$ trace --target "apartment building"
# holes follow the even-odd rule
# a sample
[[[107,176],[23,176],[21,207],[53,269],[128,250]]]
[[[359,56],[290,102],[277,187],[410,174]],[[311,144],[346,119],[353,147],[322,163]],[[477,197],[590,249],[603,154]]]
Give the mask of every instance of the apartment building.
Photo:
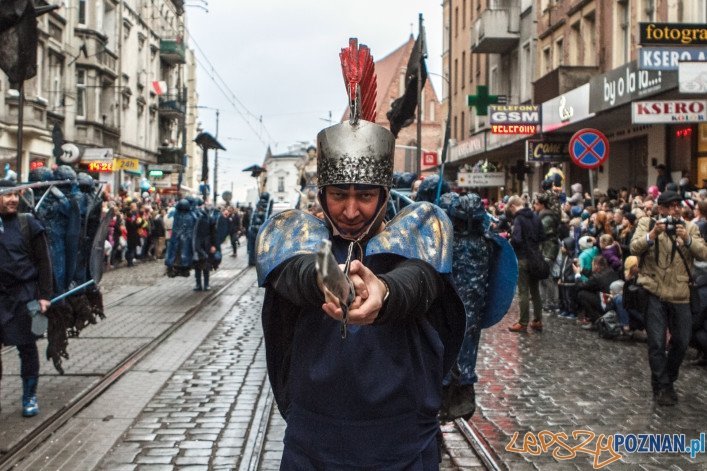
[[[704,25],[707,21],[707,2],[702,0],[451,0],[444,3],[446,24],[452,26],[451,54],[446,50],[446,67],[451,66],[453,94],[452,114],[462,129],[454,133],[456,144],[450,152],[450,178],[454,178],[459,167],[487,158],[506,173],[506,186],[498,189],[497,194],[520,191],[536,191],[548,167],[555,162],[563,165],[569,182],[580,181],[588,187],[590,173],[568,162],[567,150],[544,158],[531,150],[538,144],[566,144],[576,131],[583,128],[596,128],[606,134],[610,145],[609,161],[594,173],[595,184],[601,188],[639,185],[644,188],[655,183],[657,164],[666,164],[676,181],[685,173],[699,186],[707,176],[707,128],[703,123],[667,122],[634,123],[632,108],[646,100],[661,100],[669,106],[677,100],[696,100],[705,96],[678,92],[678,70],[647,68],[638,63],[645,46],[640,46],[639,23],[646,22]],[[469,74],[480,85],[488,85],[489,95],[501,95],[510,104],[533,104],[540,106],[542,123],[536,135],[499,135],[490,133],[487,121],[464,103],[465,95],[476,93],[461,88],[470,84]],[[513,173],[519,162],[526,161],[531,171],[523,186]],[[464,65],[469,68],[467,75],[459,73],[461,84],[454,78]],[[472,124],[461,124],[467,112]]]
[[[38,18],[40,35],[37,58],[37,76],[25,83],[24,133],[22,157],[22,179],[26,179],[29,169],[59,163],[53,154],[52,129],[60,128],[65,141],[76,145],[81,153],[78,168],[113,186],[113,190],[139,191],[141,180],[148,178],[152,166],[162,166],[162,177],[152,177],[153,183],[165,191],[173,191],[177,172],[183,163],[183,123],[191,123],[195,128],[195,102],[194,61],[185,44],[184,0],[64,0],[60,8]],[[15,165],[19,93],[11,88],[4,74],[0,79],[0,164]],[[187,154],[195,156],[194,145],[187,147]]]

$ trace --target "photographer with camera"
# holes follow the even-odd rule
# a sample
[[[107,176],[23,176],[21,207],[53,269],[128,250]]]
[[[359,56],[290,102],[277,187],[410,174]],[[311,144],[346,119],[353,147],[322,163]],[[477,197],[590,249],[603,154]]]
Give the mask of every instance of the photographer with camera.
[[[641,218],[630,245],[631,253],[640,258],[638,282],[647,292],[645,319],[654,399],[661,406],[675,405],[678,399],[674,385],[690,339],[692,324],[692,315],[690,309],[690,274],[687,267],[692,267],[694,259],[707,260],[707,246],[701,236],[697,226],[680,218],[681,196],[674,191],[668,190],[659,195],[658,204],[659,219],[655,221],[647,217]],[[666,356],[666,328],[671,334],[670,345]]]

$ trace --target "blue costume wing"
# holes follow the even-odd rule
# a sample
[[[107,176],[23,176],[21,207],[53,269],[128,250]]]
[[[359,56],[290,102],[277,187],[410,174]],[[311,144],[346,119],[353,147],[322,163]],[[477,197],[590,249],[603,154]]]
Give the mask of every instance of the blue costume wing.
[[[507,240],[493,233],[491,240],[495,245],[491,260],[487,297],[487,306],[486,311],[479,324],[481,328],[488,328],[496,324],[504,317],[511,305],[514,295],[518,277],[518,262],[515,253]]]
[[[256,267],[259,286],[264,286],[267,276],[276,268],[285,261],[297,255],[316,253],[322,240],[330,240],[330,233],[325,222],[307,213],[297,210],[290,210],[282,212],[267,220],[261,227],[256,240],[255,249],[257,257]]]
[[[423,260],[433,266],[439,273],[448,274],[452,272],[452,223],[444,211],[437,206],[427,202],[420,202],[404,207],[387,225],[385,230],[373,237],[366,246],[366,255],[389,254],[395,254],[406,258]]]

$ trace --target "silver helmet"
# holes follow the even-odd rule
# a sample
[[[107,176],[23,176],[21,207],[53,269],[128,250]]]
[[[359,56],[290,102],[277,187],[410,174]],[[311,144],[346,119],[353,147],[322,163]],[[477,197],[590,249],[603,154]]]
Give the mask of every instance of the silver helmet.
[[[329,127],[319,132],[317,137],[318,151],[317,163],[318,185],[321,188],[328,185],[355,184],[364,184],[382,186],[388,188],[392,187],[393,161],[395,139],[392,133],[386,128],[365,120],[358,120],[353,123],[348,120],[342,123]]]

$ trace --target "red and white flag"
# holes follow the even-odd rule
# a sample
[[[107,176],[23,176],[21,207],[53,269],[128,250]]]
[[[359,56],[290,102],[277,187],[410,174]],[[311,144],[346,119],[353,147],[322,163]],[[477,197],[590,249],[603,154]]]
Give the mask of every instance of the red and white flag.
[[[153,81],[152,84],[153,91],[159,96],[160,96],[167,93],[167,85],[166,81]]]

